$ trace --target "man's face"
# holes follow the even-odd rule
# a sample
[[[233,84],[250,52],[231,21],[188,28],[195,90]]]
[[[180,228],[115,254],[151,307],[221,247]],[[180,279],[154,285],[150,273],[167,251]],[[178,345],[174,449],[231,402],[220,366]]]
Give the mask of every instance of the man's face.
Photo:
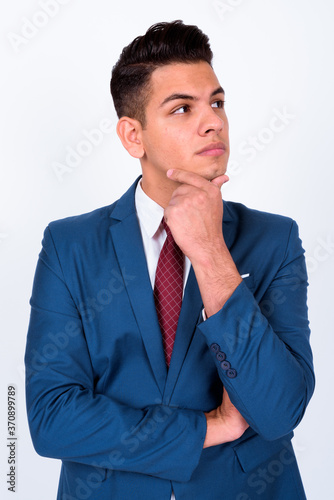
[[[149,176],[164,175],[169,168],[177,168],[197,173],[209,180],[225,173],[229,155],[229,143],[228,122],[224,108],[224,93],[214,72],[208,63],[204,62],[190,64],[171,64],[156,69],[151,76],[151,91],[146,110],[146,128],[141,132],[145,154],[142,160],[143,173]]]

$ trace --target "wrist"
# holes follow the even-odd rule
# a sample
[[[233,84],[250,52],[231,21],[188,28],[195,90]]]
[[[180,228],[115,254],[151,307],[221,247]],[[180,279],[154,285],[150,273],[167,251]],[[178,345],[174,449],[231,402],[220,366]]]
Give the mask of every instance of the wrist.
[[[222,262],[230,255],[228,249],[221,234],[220,236],[213,240],[207,243],[207,245],[203,246],[193,254],[188,256],[194,268],[212,269],[219,268]]]
[[[200,258],[192,261],[193,267],[200,290],[205,310],[207,317],[211,316],[220,310],[231,296],[242,280],[229,251],[224,242]]]

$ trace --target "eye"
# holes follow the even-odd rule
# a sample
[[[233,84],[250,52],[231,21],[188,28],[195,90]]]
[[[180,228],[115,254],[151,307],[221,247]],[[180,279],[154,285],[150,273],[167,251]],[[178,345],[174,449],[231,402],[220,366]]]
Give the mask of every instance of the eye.
[[[213,101],[212,107],[219,108],[224,108],[225,101],[221,100],[219,100],[214,102]]]
[[[182,106],[181,106],[172,112],[172,114],[182,114],[186,113],[190,110],[190,106],[188,105],[184,105]]]

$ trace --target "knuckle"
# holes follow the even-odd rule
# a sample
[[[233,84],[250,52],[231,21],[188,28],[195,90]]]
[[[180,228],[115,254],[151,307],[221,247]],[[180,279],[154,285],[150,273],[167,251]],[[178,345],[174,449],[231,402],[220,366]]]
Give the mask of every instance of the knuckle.
[[[204,205],[206,203],[207,197],[206,193],[202,192],[199,192],[197,196],[197,201],[200,205]]]
[[[191,198],[187,196],[187,197],[184,198],[184,207],[188,209],[192,207],[193,203]]]

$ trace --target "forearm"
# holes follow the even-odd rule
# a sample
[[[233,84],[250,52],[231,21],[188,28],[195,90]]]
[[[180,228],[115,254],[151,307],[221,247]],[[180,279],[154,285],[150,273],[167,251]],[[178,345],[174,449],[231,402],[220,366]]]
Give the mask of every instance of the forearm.
[[[242,435],[248,426],[249,425],[240,425],[236,418],[236,422],[231,421],[230,424],[226,423],[219,417],[217,408],[211,412],[205,414],[207,423],[207,430],[203,448],[215,446],[236,440]]]
[[[159,478],[184,482],[189,480],[200,458],[206,427],[205,418],[201,412],[167,407],[163,405],[156,405],[141,409],[130,408],[120,404],[103,395],[95,395],[90,391],[78,388],[74,384],[71,388],[60,388],[42,396],[31,404],[28,386],[29,406],[28,410],[30,430],[36,451],[41,455],[112,470],[148,474]],[[45,373],[45,384],[49,383]]]
[[[300,421],[313,391],[314,383],[312,368],[312,360],[308,340],[308,330],[307,323],[298,318],[300,323],[298,327],[291,324],[291,329],[295,328],[295,333],[290,339],[289,349],[282,332],[276,333],[261,312],[252,295],[244,284],[241,284],[232,295],[221,311],[201,324],[199,328],[205,336],[217,367],[217,371],[234,404],[253,429],[267,439],[274,439],[290,432]],[[228,370],[221,365],[218,354],[222,352],[226,360],[234,370],[234,377],[230,379]]]
[[[25,360],[26,366],[26,395],[28,418],[32,438],[36,451],[44,456],[115,470],[147,474],[164,479],[180,481],[188,481],[199,462],[206,431],[206,422],[204,414],[200,411],[166,406],[153,395],[146,398],[147,404],[142,406],[138,400],[130,405],[111,394],[107,395],[95,387],[95,380],[85,336],[80,326],[81,322],[62,314],[53,313],[33,306],[28,335]],[[66,348],[59,347],[51,359],[47,360],[41,356],[51,347],[49,331],[71,332],[71,335],[61,334],[66,339]]]
[[[206,413],[207,431],[204,443],[203,448],[214,446],[227,442],[227,439],[224,427],[219,419],[216,414],[217,410],[214,410],[214,412]]]
[[[208,289],[205,284],[206,275],[203,267],[197,266],[197,273],[208,320],[199,325],[199,330],[204,334],[223,384],[227,389],[232,401],[253,429],[267,439],[274,439],[288,433],[299,424],[314,389],[314,377],[309,337],[310,332],[307,315],[307,278],[303,253],[296,224],[291,224],[287,244],[281,258],[276,265],[265,259],[262,266],[267,265],[267,272],[259,282],[254,295],[236,274],[228,257],[217,267],[223,269],[226,273],[217,272],[219,286],[216,286],[208,271]],[[253,262],[253,273],[256,276]]]
[[[224,387],[223,392],[222,404],[217,408],[208,413],[205,413],[207,424],[207,430],[203,448],[231,442],[241,437],[242,435],[249,426],[245,419],[231,402],[228,393]]]
[[[204,253],[196,258],[193,258],[192,263],[196,276],[206,314],[209,317],[217,313],[224,305],[229,298],[233,293],[242,280],[234,262],[222,238],[221,238]]]

